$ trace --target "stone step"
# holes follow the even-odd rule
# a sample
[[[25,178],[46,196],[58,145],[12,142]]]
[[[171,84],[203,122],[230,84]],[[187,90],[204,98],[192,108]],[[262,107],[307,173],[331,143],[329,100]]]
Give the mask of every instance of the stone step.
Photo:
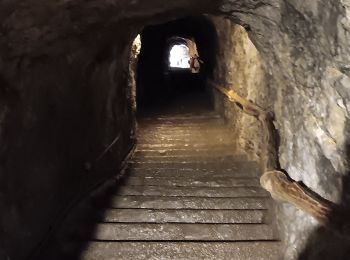
[[[249,162],[251,163],[228,160],[215,160],[205,161],[200,160],[192,161],[180,159],[170,160],[154,161],[150,160],[132,161],[131,160],[128,164],[132,171],[134,168],[153,169],[173,169],[175,168],[180,170],[183,169],[197,169],[220,170],[231,170],[254,169],[258,169],[258,163]]]
[[[137,121],[140,121],[138,122],[157,121],[162,121],[167,120],[165,121],[172,120],[194,120],[201,119],[199,120],[206,119],[213,119],[222,118],[221,115],[215,112],[207,112],[209,113],[201,114],[195,114],[191,113],[174,115],[168,116],[163,115],[148,117],[143,117]]]
[[[194,224],[172,223],[167,223],[163,224],[153,223],[101,223],[96,225],[95,225],[93,234],[83,229],[76,230],[72,229],[80,238],[88,238],[92,240],[111,241],[245,241],[268,240],[273,240],[275,237],[272,227],[266,224]]]
[[[234,138],[233,132],[229,130],[213,129],[205,130],[199,131],[201,130],[194,131],[192,130],[188,131],[185,129],[181,131],[160,131],[162,132],[156,131],[148,131],[138,132],[137,138],[161,138],[182,137],[194,137],[194,138],[198,137],[219,136],[224,137],[230,139]]]
[[[243,223],[253,223],[257,224],[265,222],[266,214],[266,210],[183,210],[175,209],[171,210],[141,209],[108,209],[102,213],[100,221],[105,222],[113,222],[126,223],[130,222],[137,223],[220,223],[224,224]]]
[[[139,129],[140,129],[138,132],[140,135],[150,133],[164,133],[173,132],[175,133],[181,131],[195,132],[198,131],[198,133],[201,129],[205,129],[205,131],[210,131],[214,130],[223,131],[228,131],[226,130],[222,127],[227,127],[222,123],[217,123],[213,124],[176,124],[178,125],[172,124],[167,124],[145,125],[139,125]]]
[[[165,142],[169,144],[172,142],[177,143],[183,142],[196,144],[195,143],[217,144],[217,145],[228,143],[235,143],[235,139],[234,137],[225,135],[215,136],[214,136],[210,134],[206,135],[198,135],[194,136],[188,135],[179,135],[163,136],[165,135],[160,136],[156,135],[157,136],[149,136],[137,137],[137,140],[138,144],[148,144],[146,143],[155,144]]]
[[[224,119],[220,118],[212,118],[208,120],[202,119],[195,119],[197,120],[186,119],[180,120],[182,119],[166,120],[168,119],[161,120],[145,121],[139,120],[138,123],[139,128],[137,128],[141,131],[146,131],[152,129],[159,128],[157,127],[162,127],[166,128],[172,126],[172,127],[176,127],[184,129],[197,129],[201,126],[203,130],[208,131],[214,129],[222,131],[228,131],[232,128],[227,127],[227,126]]]
[[[219,117],[205,117],[201,118],[171,118],[165,118],[161,120],[156,119],[144,120],[139,120],[138,122],[140,127],[144,128],[151,127],[153,128],[159,126],[169,126],[167,125],[176,126],[197,126],[201,125],[205,126],[210,125],[215,125],[219,126],[219,125],[223,126],[225,123],[224,119],[223,119]]]
[[[228,132],[232,133],[232,129],[228,127],[222,122],[220,122],[220,124],[215,123],[207,124],[193,124],[186,122],[188,123],[174,124],[165,124],[157,123],[152,125],[150,124],[138,124],[138,130],[137,132],[142,134],[149,133],[157,133],[161,134],[166,133],[170,133],[172,129],[174,133],[177,133],[177,130],[182,131],[184,131],[190,133],[195,133],[200,132],[201,128],[204,132],[218,131],[219,132]],[[158,131],[160,129],[163,131]]]
[[[170,122],[155,122],[152,124],[151,122],[143,123],[139,123],[137,128],[141,130],[136,133],[145,134],[154,132],[161,133],[165,133],[170,130],[171,131],[172,129],[174,133],[175,133],[179,131],[200,131],[200,129],[206,129],[207,131],[216,130],[225,132],[226,131],[228,132],[229,128],[226,128],[225,122],[224,121],[220,119],[221,120],[212,120],[212,121],[207,123],[207,125],[204,121],[202,122],[176,122],[178,123]]]
[[[163,154],[168,153],[172,154],[173,153],[178,154],[182,151],[181,155],[187,156],[189,154],[193,156],[201,152],[209,155],[213,154],[218,155],[218,154],[223,155],[227,152],[236,151],[237,143],[227,143],[229,144],[215,145],[208,145],[204,144],[202,145],[198,144],[194,145],[189,145],[167,144],[155,144],[157,145],[146,144],[142,145],[138,144],[136,151],[136,153],[151,152],[155,152]]]
[[[213,138],[213,137],[225,139],[230,139],[234,138],[234,136],[232,132],[228,130],[224,131],[222,130],[218,130],[212,129],[214,130],[200,131],[201,130],[195,131],[173,131],[165,132],[151,131],[142,133],[137,135],[138,139],[153,139],[151,140],[162,139],[183,138],[204,138],[209,137]]]
[[[220,154],[212,155],[207,155],[200,156],[192,153],[192,155],[188,154],[187,156],[165,156],[167,155],[159,156],[153,156],[143,157],[139,155],[134,155],[129,163],[134,164],[138,163],[141,164],[157,163],[164,164],[193,164],[208,165],[214,164],[227,165],[230,167],[237,167],[237,165],[248,164],[255,164],[254,162],[248,163],[250,162],[243,162],[243,160],[239,160],[245,158],[244,154],[240,156],[234,155],[227,155],[225,156]]]
[[[145,177],[139,176],[141,177],[126,177],[123,181],[124,185],[143,186],[151,186],[155,185],[166,186],[171,186],[186,187],[190,186],[195,187],[236,187],[253,186],[260,187],[260,181],[256,178],[240,178],[220,177],[222,178],[216,177],[198,177],[196,178],[191,176],[181,177],[183,178],[177,177]]]
[[[133,160],[129,161],[129,167],[133,167],[137,168],[141,166],[145,166],[149,168],[168,168],[166,167],[172,168],[176,167],[182,169],[180,168],[197,169],[209,169],[213,168],[214,169],[218,168],[229,169],[236,169],[246,167],[246,165],[237,165],[235,161],[231,160],[216,160],[214,159],[206,161],[202,160],[189,160],[180,158],[178,159],[158,160],[156,161],[151,159],[143,160],[139,160],[137,161]],[[248,165],[249,166],[252,164]]]
[[[234,149],[236,146],[236,142],[235,144],[234,140],[230,143],[231,142],[222,143],[220,146],[216,143],[211,143],[211,144],[207,142],[203,143],[185,143],[187,142],[179,143],[153,143],[149,144],[145,143],[141,144],[140,142],[138,145],[138,150],[156,150],[154,149],[163,150],[182,149],[186,149],[190,151],[193,150],[209,150],[213,148],[220,147],[222,148],[227,147],[227,149]]]
[[[220,117],[216,117],[212,116],[213,117],[197,117],[199,118],[182,117],[164,118],[146,119],[138,120],[138,125],[143,129],[149,127],[154,127],[166,125],[183,126],[185,126],[190,125],[188,126],[201,125],[210,124],[220,126],[224,125],[225,121],[224,119]]]
[[[129,167],[136,167],[139,165],[146,165],[147,167],[152,166],[152,167],[156,166],[157,167],[161,165],[159,168],[165,168],[170,165],[170,166],[174,166],[184,168],[183,166],[186,166],[192,169],[199,168],[203,168],[204,165],[207,168],[214,168],[233,169],[237,169],[257,167],[260,165],[256,162],[252,161],[241,161],[237,159],[224,159],[226,158],[230,158],[230,156],[226,157],[222,156],[214,156],[212,159],[204,160],[203,157],[197,157],[193,157],[183,158],[164,157],[163,160],[158,160],[160,158],[155,158],[156,160],[152,160],[152,158],[149,158],[136,161],[133,158],[129,163]]]
[[[208,177],[222,178],[226,177],[231,178],[249,178],[258,177],[258,171],[255,169],[238,169],[240,170],[232,169],[198,169],[184,168],[180,169],[175,167],[171,168],[151,168],[144,167],[140,168],[127,169],[128,176],[136,177],[140,176],[141,177],[156,177],[154,178],[163,177],[175,177],[184,178],[188,177],[197,178],[204,178]]]
[[[218,138],[207,136],[209,137],[205,137],[198,136],[194,137],[188,136],[174,136],[170,137],[161,137],[137,138],[137,144],[142,147],[137,147],[137,149],[150,147],[154,146],[155,147],[160,147],[161,143],[164,146],[173,147],[177,149],[182,149],[189,148],[202,150],[209,149],[215,149],[223,151],[227,149],[232,151],[232,145],[237,143],[235,138],[217,137]]]
[[[169,115],[165,115],[147,116],[139,118],[138,117],[138,122],[145,122],[152,121],[150,122],[157,121],[169,121],[176,120],[174,121],[183,120],[196,121],[216,119],[222,119],[221,115],[215,112],[208,112],[210,113],[200,114],[191,114],[189,113],[185,114]]]
[[[160,260],[177,259],[196,260],[200,259],[215,260],[219,259],[236,260],[277,260],[281,259],[279,253],[282,245],[278,242],[272,241],[260,241],[258,242],[203,242],[199,243],[193,242],[90,242],[81,255],[81,260],[110,260],[114,259],[123,260],[142,260],[147,259]]]
[[[96,200],[96,206],[102,206],[114,208],[124,208],[132,209],[136,208],[151,209],[224,209],[268,209],[269,205],[269,199],[264,197],[254,198],[219,198],[197,197],[181,197],[137,196],[113,196],[109,202],[106,200]]]
[[[117,195],[138,196],[158,196],[181,197],[219,197],[230,198],[263,197],[267,197],[268,193],[260,187],[232,187],[228,188],[224,187],[173,187],[169,188],[168,186],[129,186],[124,186],[118,187],[116,193]]]
[[[259,178],[259,165],[255,162],[248,162],[247,156],[239,153],[233,131],[226,126],[224,121],[215,111],[205,113],[197,113],[158,115],[138,120],[137,147],[123,178],[117,181],[111,180],[92,193],[66,218],[59,233],[51,243],[52,247],[44,259],[58,260],[69,259],[97,260],[130,259],[203,259],[258,260],[266,259],[279,260],[280,243],[276,241],[277,236],[272,221],[271,200],[267,192],[260,187]]]
[[[135,152],[133,158],[143,159],[144,158],[153,158],[157,159],[165,157],[174,158],[185,158],[208,157],[220,155],[221,156],[234,156],[237,158],[246,158],[246,156],[242,154],[238,154],[234,147],[230,147],[224,148],[220,148],[222,147],[216,148],[212,147],[211,149],[188,149],[184,148],[172,149],[163,149],[165,150],[157,149],[143,149],[145,150],[137,149]]]
[[[128,173],[129,177],[152,178],[167,178],[171,178],[175,177],[184,178],[193,177],[194,179],[203,178],[233,178],[247,179],[258,178],[256,172],[249,172],[241,171],[243,172],[223,171],[219,173],[214,171],[202,170],[186,170],[164,169],[147,170],[139,169],[134,169]]]
[[[154,128],[144,129],[137,131],[137,137],[152,136],[168,136],[172,135],[179,136],[183,135],[186,136],[192,136],[194,137],[199,135],[199,136],[204,134],[208,135],[210,134],[227,136],[228,137],[234,137],[234,133],[232,131],[228,130],[223,130],[216,127],[212,127],[204,130],[202,132],[203,127],[188,127],[172,126],[174,127],[168,126],[159,126]]]
[[[152,140],[152,139],[147,140],[143,139],[137,139],[137,143],[141,146],[151,146],[153,147],[161,145],[164,146],[168,146],[172,145],[174,147],[175,145],[180,148],[193,147],[195,148],[200,147],[204,147],[204,145],[208,146],[213,145],[219,145],[221,144],[226,145],[230,145],[230,149],[234,148],[236,144],[236,140],[234,139],[223,139],[209,138],[211,139],[198,137],[196,138],[190,138],[179,137],[178,139],[174,138],[166,140],[164,139],[156,139]]]

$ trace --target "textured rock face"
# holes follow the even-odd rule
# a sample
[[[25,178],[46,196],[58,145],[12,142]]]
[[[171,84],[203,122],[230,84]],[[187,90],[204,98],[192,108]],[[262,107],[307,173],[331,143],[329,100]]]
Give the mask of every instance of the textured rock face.
[[[2,36],[0,88],[1,97],[0,150],[0,174],[1,250],[5,249],[0,258],[21,259],[36,247],[67,206],[79,195],[115,171],[131,145],[130,134],[132,127],[131,111],[127,105],[126,85],[129,51],[129,47],[124,43],[114,41],[114,45],[110,45],[111,37],[101,31],[96,31],[94,36],[73,36],[61,35],[58,24],[53,27],[47,26],[52,32],[51,37],[56,36],[52,43],[45,42],[50,34],[32,20],[49,18],[27,13],[37,11],[31,4],[32,8],[14,12],[2,25],[7,28]],[[119,139],[106,155],[97,161],[96,160],[118,135]],[[128,39],[129,34],[121,31],[120,37]],[[38,39],[33,36],[34,32],[43,35]],[[96,40],[103,34],[103,40]],[[27,36],[27,39],[14,39]],[[13,16],[21,16],[14,20]]]
[[[312,189],[331,200],[344,203],[348,201],[346,181],[348,149],[350,94],[350,0],[320,0],[308,1],[290,0],[242,1],[184,0],[164,2],[159,0],[145,1],[57,1],[53,2],[32,0],[28,1],[4,1],[0,3],[0,221],[0,258],[20,259],[36,246],[56,217],[70,200],[93,183],[103,178],[104,174],[86,173],[84,166],[87,161],[93,161],[115,137],[121,130],[121,138],[105,160],[107,170],[116,167],[118,161],[126,153],[133,124],[127,92],[128,64],[132,40],[143,25],[159,22],[194,13],[222,14],[249,29],[250,38],[258,50],[266,75],[262,73],[259,63],[255,69],[246,64],[238,72],[254,70],[258,77],[232,75],[224,81],[250,86],[237,91],[265,107],[271,107],[276,115],[276,126],[281,136],[280,155],[281,164],[294,179],[303,181]],[[296,259],[308,241],[324,242],[331,236],[325,231],[316,232],[317,225],[312,219],[288,206],[282,206],[278,209],[282,231],[285,235],[286,259]],[[248,139],[258,137],[242,131],[253,124],[258,128],[254,120],[240,114],[234,124],[240,137],[240,142],[254,154],[258,154],[258,144],[248,145]],[[241,49],[238,53],[249,50],[248,55],[256,56],[252,46],[231,37],[226,39]],[[233,33],[239,40],[244,31],[233,26]],[[306,259],[319,259],[317,253],[309,254]],[[253,87],[257,82],[262,92],[256,92]],[[218,35],[223,28],[229,25],[218,25]],[[239,81],[249,77],[255,81]],[[232,68],[230,61],[223,59]],[[343,252],[335,249],[338,255]]]
[[[138,34],[133,41],[131,48],[129,62],[129,66],[128,70],[129,74],[128,81],[128,98],[133,116],[137,115],[136,114],[137,106],[136,100],[137,84],[137,67],[140,53],[142,45],[140,35]]]
[[[127,68],[128,53],[124,46],[116,46],[109,50],[105,50],[107,56],[96,60],[90,49],[77,49],[64,55],[42,56],[34,58],[24,57],[3,61],[3,70],[2,79],[5,83],[1,85],[3,103],[2,107],[1,134],[0,138],[1,146],[1,187],[0,206],[2,231],[4,235],[1,240],[5,247],[11,247],[11,242],[16,241],[17,247],[23,249],[11,254],[21,259],[21,253],[37,245],[38,239],[46,233],[49,225],[57,218],[57,213],[67,206],[73,195],[78,195],[97,181],[106,177],[111,170],[115,170],[131,144],[130,140],[131,118],[126,102],[126,89],[115,83],[126,81],[122,71],[117,70],[122,67]],[[103,151],[120,134],[118,141],[104,157],[96,161]],[[121,57],[120,61],[110,58],[118,52]]]
[[[130,52],[132,40],[140,30],[141,26],[153,21],[168,19],[175,16],[175,10],[181,6],[189,12],[202,7],[194,1],[179,1],[165,5],[163,1],[154,1],[150,3],[143,1],[97,1],[86,3],[75,1],[64,1],[48,2],[35,0],[22,2],[1,2],[0,9],[0,140],[0,259],[22,259],[34,250],[72,201],[105,178],[114,174],[123,158],[132,144],[130,138],[133,128],[132,96],[127,89]],[[106,154],[96,163],[101,154],[119,136],[118,140]],[[205,9],[213,6],[204,2]]]
[[[242,26],[238,25],[227,19],[217,18],[213,17],[212,19],[217,28],[218,40],[217,65],[214,75],[214,80],[222,85],[233,90],[241,96],[253,102],[263,108],[266,108],[266,100],[267,90],[266,73],[263,67],[263,62],[256,48],[250,40],[246,31]],[[236,133],[238,149],[241,149],[254,159],[259,159],[262,151],[262,141],[261,123],[253,117],[244,113],[240,109],[225,98],[223,102],[219,100],[224,98],[221,93],[216,93],[217,105],[217,109],[223,109],[226,117],[230,125]]]
[[[313,1],[309,3],[301,1],[270,1],[271,5],[262,5],[247,15],[245,11],[233,9],[229,4],[222,6],[222,10],[231,14],[245,24],[249,25],[251,38],[263,58],[268,79],[267,106],[271,106],[276,114],[276,126],[281,137],[280,154],[280,161],[283,168],[296,180],[301,180],[315,191],[328,199],[345,204],[348,200],[347,189],[348,132],[349,83],[349,1]],[[282,232],[285,236],[286,248],[285,259],[295,259],[306,246],[304,257],[308,259],[315,259],[326,256],[330,258],[336,256],[344,260],[349,247],[340,240],[323,230],[317,228],[317,224],[311,218],[287,205],[282,205],[278,210]],[[312,254],[308,247],[308,242],[319,248]],[[333,238],[333,242],[326,246]]]

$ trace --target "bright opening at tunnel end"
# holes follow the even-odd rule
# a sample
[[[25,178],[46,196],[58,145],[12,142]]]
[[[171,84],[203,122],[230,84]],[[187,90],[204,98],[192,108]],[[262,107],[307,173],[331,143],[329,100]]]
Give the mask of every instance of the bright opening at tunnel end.
[[[189,49],[186,45],[182,44],[177,44],[173,46],[170,51],[169,58],[170,67],[173,68],[178,68],[189,69],[190,67],[190,58]]]

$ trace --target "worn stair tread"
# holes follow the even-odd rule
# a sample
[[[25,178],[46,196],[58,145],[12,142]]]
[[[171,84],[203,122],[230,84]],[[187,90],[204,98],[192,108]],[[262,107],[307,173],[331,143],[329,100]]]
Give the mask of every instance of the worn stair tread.
[[[181,177],[151,177],[137,176],[135,177],[126,177],[123,181],[124,185],[143,186],[147,186],[158,185],[162,186],[195,187],[235,187],[254,186],[259,187],[261,182],[256,178],[243,178],[221,177],[198,177],[196,178],[191,176]]]
[[[140,130],[137,134],[137,136],[141,138],[145,137],[160,136],[168,137],[175,136],[182,136],[182,135],[195,137],[200,136],[212,135],[215,136],[230,137],[230,138],[234,137],[234,136],[233,132],[229,129],[217,128],[202,128],[202,132],[199,127],[197,129],[193,127],[189,129],[185,127],[184,126],[183,129],[179,129],[182,127],[177,125],[178,131],[171,131],[170,129],[166,129],[163,131],[151,131],[151,128],[147,129],[144,128]],[[159,130],[160,126],[158,126]]]
[[[214,129],[221,130],[226,127],[225,124],[224,120],[220,119],[215,119],[205,122],[207,120],[199,120],[196,122],[192,122],[188,121],[186,122],[179,120],[178,122],[164,121],[160,122],[160,121],[139,122],[138,125],[143,132],[143,133],[147,131],[155,131],[159,132],[164,130],[165,131],[172,129],[177,132],[177,131],[188,130],[186,131],[193,130],[206,129],[210,130]]]
[[[229,187],[231,188],[223,187],[173,187],[169,188],[168,186],[134,186],[128,185],[126,186],[122,186],[118,188],[115,194],[120,195],[147,196],[162,196],[185,197],[189,196],[192,197],[230,197],[234,198],[249,197],[267,197],[268,193],[260,187]]]
[[[201,127],[202,129],[201,133],[206,133],[214,131],[215,132],[229,133],[229,134],[233,135],[233,134],[230,128],[223,127],[222,123],[220,121],[220,124],[210,123],[206,124],[204,128],[202,124],[192,124],[194,123],[189,124],[188,122],[177,124],[162,124],[162,122],[156,122],[156,123],[152,125],[146,122],[139,124],[140,126],[138,133],[142,134],[147,133],[152,133],[152,130],[162,128],[160,129],[164,129],[164,131],[157,131],[154,133],[161,134],[168,134],[170,129],[174,128],[180,131],[178,131],[172,132],[175,134],[186,132],[190,134],[194,134],[198,132]]]
[[[153,223],[100,223],[95,225],[93,234],[85,234],[84,229],[80,230],[78,235],[82,236],[89,235],[89,239],[105,241],[242,241],[271,240],[275,239],[274,231],[270,225],[264,224],[201,224],[167,223],[163,224]]]
[[[257,198],[218,198],[196,197],[172,197],[146,196],[114,196],[110,202],[99,202],[99,205],[103,204],[113,208],[135,208],[158,209],[268,209],[268,199],[263,197]]]
[[[150,126],[153,128],[153,127],[162,126],[169,126],[169,125],[181,127],[193,126],[202,125],[213,124],[211,125],[221,126],[225,124],[225,120],[223,118],[219,117],[211,116],[213,117],[192,118],[186,117],[180,118],[182,117],[174,118],[159,118],[144,120],[143,119],[138,121],[138,123],[142,128],[146,128]]]
[[[198,149],[193,150],[185,149],[163,149],[165,150],[158,149],[154,149],[136,150],[133,159],[137,158],[138,159],[153,159],[157,160],[165,157],[172,158],[183,158],[187,159],[194,158],[209,158],[212,156],[216,156],[219,154],[223,156],[234,156],[243,160],[246,158],[246,155],[236,155],[234,149],[215,149],[211,148],[211,149],[202,150]]]
[[[170,131],[166,132],[154,132],[156,131],[151,132],[151,131],[143,133],[138,133],[137,136],[138,141],[142,139],[146,140],[148,139],[154,141],[158,139],[189,138],[198,139],[207,137],[213,137],[230,140],[234,138],[234,134],[233,136],[232,132],[215,130],[201,131],[197,130],[199,131],[179,131],[175,133]]]
[[[198,115],[185,114],[183,115],[177,114],[179,115],[159,115],[146,117],[142,117],[138,119],[138,122],[142,122],[165,121],[176,121],[174,122],[181,121],[179,122],[186,121],[195,121],[203,122],[201,121],[207,122],[207,120],[211,120],[222,119],[223,121],[223,117],[218,113],[214,112]]]
[[[258,168],[256,164],[244,165],[238,162],[233,161],[219,157],[204,161],[202,157],[194,158],[196,157],[188,158],[176,158],[172,159],[171,157],[166,157],[162,160],[160,157],[159,159],[155,158],[147,158],[141,159],[134,158],[130,160],[128,164],[130,169],[137,168],[160,168],[164,169],[168,168],[189,169],[218,169],[231,170],[231,171],[235,170],[246,169],[257,170]]]
[[[242,164],[237,155],[218,155],[220,154],[213,155],[209,155],[205,154],[201,156],[199,155],[193,155],[194,153],[192,152],[192,156],[172,156],[162,155],[154,156],[140,157],[140,155],[136,155],[131,158],[130,163],[144,163],[142,164],[151,163],[162,163],[166,164],[171,163],[194,164],[200,163],[205,165],[209,164],[218,164],[222,165],[223,164],[235,167],[236,164]],[[240,158],[244,158],[243,154]]]
[[[234,140],[235,136],[229,131],[225,131],[214,129],[201,131],[199,130],[201,129],[188,131],[189,130],[179,130],[175,132],[170,130],[162,131],[150,131],[138,132],[136,136],[138,140],[142,140],[142,139],[146,140],[157,141],[157,139],[188,138],[199,139],[207,137],[207,138],[212,137],[220,138],[222,139],[226,139],[227,141]]]
[[[218,160],[218,162],[212,161],[203,162],[201,161],[196,161],[177,160],[173,161],[165,161],[161,162],[149,161],[138,161],[136,162],[130,161],[128,165],[131,170],[139,168],[140,169],[161,169],[192,170],[203,170],[208,169],[206,170],[227,171],[238,171],[247,169],[251,170],[256,171],[258,170],[258,166],[256,163],[244,164],[240,162],[228,161],[222,160]]]
[[[174,141],[172,142],[182,141],[193,142],[208,141],[207,138],[211,138],[211,141],[215,141],[219,143],[223,141],[229,142],[232,141],[233,137],[231,134],[227,133],[228,134],[220,133],[222,134],[217,134],[209,132],[210,133],[205,133],[194,135],[186,134],[170,135],[172,134],[165,135],[161,135],[153,133],[154,134],[145,134],[137,137],[139,143],[148,142],[146,141],[150,142],[167,141],[169,142]]]
[[[184,142],[183,143],[179,142],[180,143],[145,143],[143,144],[139,143],[138,145],[138,149],[141,150],[152,150],[157,149],[161,150],[178,149],[186,149],[190,151],[199,149],[208,150],[212,149],[218,146],[214,143],[211,144],[207,143],[200,143],[196,142],[191,144]],[[223,142],[222,145],[224,145],[228,147],[228,149],[232,149],[236,147],[236,143],[237,142],[234,141],[230,142]]]
[[[207,259],[260,260],[264,259],[279,260],[281,244],[277,240],[277,235],[271,217],[271,201],[267,192],[260,187],[259,178],[259,166],[257,162],[249,161],[247,155],[239,149],[234,135],[217,112],[199,111],[194,113],[158,115],[138,120],[137,145],[134,155],[127,165],[127,169],[118,181],[112,180],[94,192],[70,214],[48,253],[43,259],[81,259],[85,260],[148,259]]]
[[[131,222],[138,223],[136,222],[145,223],[219,223],[264,223],[266,215],[266,210],[183,210],[175,209],[171,210],[141,209],[107,209],[100,218],[100,221],[107,222]]]
[[[199,114],[187,113],[188,114],[169,115],[170,116],[161,115],[149,117],[142,117],[140,121],[152,121],[156,120],[160,121],[165,120],[189,120],[204,119],[221,118],[223,117],[219,114],[215,112],[209,112],[205,113]]]
[[[180,178],[185,177],[191,176],[192,178],[209,177],[209,178],[216,177],[221,178],[228,177],[245,178],[249,178],[258,177],[258,172],[250,169],[242,169],[238,170],[230,169],[194,169],[186,168],[182,169],[176,168],[149,168],[143,167],[145,168],[141,168],[127,169],[128,176],[156,177],[173,177],[175,176]]]
[[[169,126],[185,128],[190,128],[194,127],[197,128],[201,126],[205,126],[205,128],[209,128],[212,127],[224,129],[226,128],[225,121],[223,118],[210,118],[209,120],[204,118],[199,118],[195,120],[187,120],[175,119],[171,120],[167,119],[161,120],[151,120],[143,121],[142,119],[138,121],[140,128],[145,129],[147,129],[156,128],[160,126],[164,126],[169,127]]]
[[[144,155],[157,156],[169,154],[169,156],[173,156],[178,155],[184,157],[192,156],[196,156],[204,154],[208,156],[221,154],[224,155],[229,154],[227,155],[232,155],[232,153],[235,153],[236,145],[229,144],[229,145],[225,144],[226,147],[218,146],[215,145],[198,147],[178,146],[174,145],[170,146],[168,145],[166,146],[158,145],[154,147],[148,145],[142,146],[137,146],[136,150],[135,155]]]
[[[236,160],[236,161],[229,158],[224,157],[214,158],[207,161],[201,161],[197,160],[193,161],[189,160],[184,160],[182,157],[177,160],[161,161],[160,162],[156,161],[142,160],[136,162],[132,160],[128,163],[132,167],[136,167],[139,165],[144,165],[156,167],[165,168],[171,166],[170,168],[174,166],[184,168],[180,166],[185,166],[192,169],[195,168],[203,168],[204,166],[207,168],[217,168],[230,169],[247,168],[256,167],[259,165],[255,162],[249,162],[249,163]]]
[[[212,117],[208,118],[196,118],[190,119],[192,118],[185,119],[177,118],[179,119],[173,118],[174,119],[165,118],[162,120],[155,119],[151,120],[139,120],[139,125],[145,128],[148,126],[154,127],[161,126],[165,126],[169,125],[174,126],[184,126],[182,127],[193,126],[203,125],[208,126],[206,125],[210,124],[218,126],[220,125],[224,125],[225,123],[224,119],[219,117]]]
[[[90,242],[81,256],[81,260],[117,260],[131,259],[135,260],[148,259],[160,260],[173,259],[184,259],[188,260],[209,259],[215,260],[219,259],[236,260],[280,260],[279,254],[281,246],[281,243],[273,241],[259,241],[257,242],[203,242],[199,243],[193,242],[111,242]]]
[[[163,147],[188,147],[192,148],[203,147],[207,147],[213,145],[221,144],[229,146],[231,146],[233,149],[236,145],[236,140],[228,140],[224,139],[220,140],[216,139],[209,139],[201,138],[203,139],[181,138],[177,138],[179,139],[168,140],[164,140],[158,139],[153,142],[151,142],[148,140],[137,140],[137,144],[138,143],[140,147],[159,147],[160,149]]]
[[[232,135],[232,131],[228,128],[224,127],[223,129],[222,125],[211,124],[211,125],[207,124],[204,128],[203,125],[190,125],[186,124],[176,125],[168,125],[154,124],[156,125],[141,126],[138,132],[136,133],[140,136],[143,136],[145,134],[168,134],[172,133],[177,134],[186,133],[194,135],[198,133],[205,133],[214,132],[223,133],[227,133]],[[158,131],[158,130],[162,130],[163,131]],[[173,130],[178,130],[176,131]]]

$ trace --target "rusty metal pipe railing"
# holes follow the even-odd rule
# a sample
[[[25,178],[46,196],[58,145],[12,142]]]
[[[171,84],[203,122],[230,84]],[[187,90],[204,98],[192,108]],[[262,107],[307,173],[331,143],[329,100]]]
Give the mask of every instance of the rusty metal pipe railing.
[[[246,113],[257,118],[262,124],[264,136],[263,148],[262,167],[263,174],[260,179],[261,186],[270,193],[273,199],[277,201],[289,203],[310,215],[320,222],[323,225],[335,229],[344,233],[342,220],[338,217],[342,214],[338,205],[322,197],[308,188],[301,182],[297,182],[290,178],[287,173],[280,168],[278,157],[278,147],[276,137],[277,130],[275,128],[273,123],[274,119],[273,113],[266,111],[252,102],[242,97],[232,89],[230,90],[221,86],[210,80],[212,86],[223,94],[232,102],[238,105]]]

